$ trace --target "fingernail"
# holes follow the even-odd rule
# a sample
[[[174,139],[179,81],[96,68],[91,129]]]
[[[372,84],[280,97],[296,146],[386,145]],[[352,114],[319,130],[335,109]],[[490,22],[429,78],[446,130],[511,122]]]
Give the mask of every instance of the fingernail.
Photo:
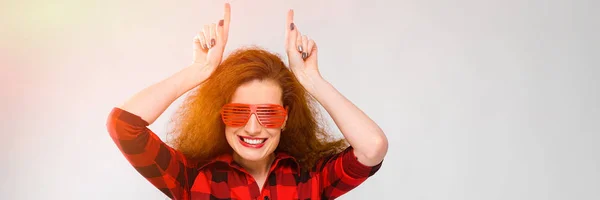
[[[220,20],[218,24],[220,25],[218,26],[223,26],[224,20]]]
[[[298,46],[298,51],[302,52],[303,51],[302,46]]]
[[[293,30],[294,30],[295,26],[294,27],[294,23],[291,23],[290,25],[290,29]]]
[[[307,54],[306,52],[302,52],[302,58],[305,59],[306,59],[308,55]]]
[[[215,39],[211,39],[211,45],[210,43],[211,47],[215,45],[216,42]]]

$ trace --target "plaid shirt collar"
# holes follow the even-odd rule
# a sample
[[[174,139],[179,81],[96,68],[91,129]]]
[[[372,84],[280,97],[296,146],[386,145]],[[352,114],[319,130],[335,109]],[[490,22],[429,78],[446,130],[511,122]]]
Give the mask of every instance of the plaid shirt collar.
[[[232,153],[226,153],[220,155],[206,163],[196,169],[201,170],[206,167],[210,165],[219,164],[225,164],[232,168],[245,172],[247,171],[243,168],[243,167],[233,160],[233,158]],[[294,173],[299,174],[300,172],[300,166],[296,159],[290,155],[286,153],[282,152],[277,152],[276,150],[275,154],[275,158],[272,165],[271,166],[270,171],[274,170],[280,163],[280,162],[287,161],[292,162],[292,168]]]

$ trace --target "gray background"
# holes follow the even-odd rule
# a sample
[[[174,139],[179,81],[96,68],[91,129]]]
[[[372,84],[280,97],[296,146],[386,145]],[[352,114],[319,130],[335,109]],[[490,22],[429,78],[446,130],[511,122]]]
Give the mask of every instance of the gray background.
[[[418,1],[325,1],[237,0],[232,3],[232,25],[227,52],[244,45],[259,45],[282,55],[286,10],[292,7],[296,12],[296,23],[302,32],[315,39],[320,47],[319,66],[324,77],[379,124],[388,136],[390,146],[384,165],[376,175],[339,199],[447,199],[451,200],[508,199],[600,199],[600,149],[597,145],[600,138],[599,27],[599,1],[438,0]],[[176,72],[191,62],[191,39],[202,25],[220,20],[223,1],[70,1],[17,1],[1,3],[0,35],[1,131],[0,199],[166,199],[163,195],[139,175],[124,158],[109,138],[105,124],[110,109],[143,88]],[[164,139],[170,117],[174,110],[174,105],[150,127]],[[340,134],[332,123],[331,131]]]

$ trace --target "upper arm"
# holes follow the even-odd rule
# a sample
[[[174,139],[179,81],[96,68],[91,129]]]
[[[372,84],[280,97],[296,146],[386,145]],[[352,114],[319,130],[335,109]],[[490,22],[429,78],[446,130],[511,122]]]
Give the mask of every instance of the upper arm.
[[[324,158],[317,163],[317,172],[320,180],[321,190],[321,195],[323,199],[337,198],[355,188],[378,171],[382,164],[381,162],[373,166],[367,166],[358,161],[355,155],[352,147],[349,147],[342,152],[332,156]]]
[[[147,128],[148,123],[138,116],[119,108],[114,108],[110,114],[106,125],[112,139],[125,157],[130,163],[139,173],[156,187],[172,199],[183,199],[189,195],[189,190],[193,182],[196,172],[192,167],[193,165],[184,155],[165,144],[157,135]]]

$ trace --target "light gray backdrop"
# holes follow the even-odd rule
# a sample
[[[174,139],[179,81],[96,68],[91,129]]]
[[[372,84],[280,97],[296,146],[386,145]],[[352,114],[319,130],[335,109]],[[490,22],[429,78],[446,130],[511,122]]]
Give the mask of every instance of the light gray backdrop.
[[[282,55],[286,12],[290,7],[296,10],[296,23],[302,32],[315,39],[320,47],[320,69],[324,77],[379,124],[389,137],[389,152],[379,173],[340,199],[493,200],[600,199],[600,140],[599,25],[599,1],[445,0],[408,1],[306,0],[237,0],[232,3],[232,25],[227,52],[244,45],[259,45]],[[74,1],[29,1],[0,2],[0,36],[1,130],[0,199],[166,199],[133,169],[111,141],[105,127],[106,118],[111,108],[143,88],[172,74],[191,62],[191,38],[207,23],[218,22],[222,13],[222,0],[150,1]],[[174,110],[174,105],[150,127],[164,139],[168,120]],[[339,135],[336,127],[330,129]]]

